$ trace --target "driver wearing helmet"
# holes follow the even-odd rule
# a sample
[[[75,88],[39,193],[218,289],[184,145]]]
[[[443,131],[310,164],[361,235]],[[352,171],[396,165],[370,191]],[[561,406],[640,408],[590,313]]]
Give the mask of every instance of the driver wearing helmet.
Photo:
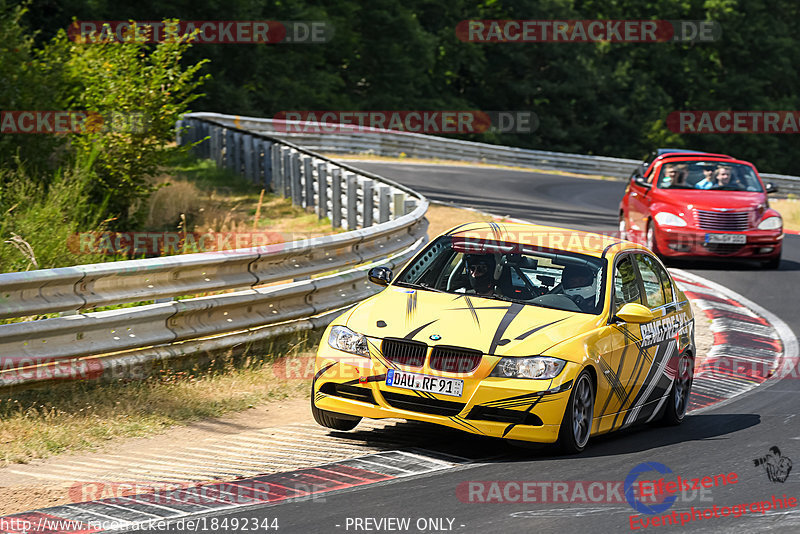
[[[585,312],[592,312],[595,307],[595,298],[596,292],[594,271],[589,267],[581,265],[567,265],[564,269],[562,275],[561,282],[563,293],[576,303],[581,310]]]
[[[479,296],[493,296],[496,283],[494,276],[496,264],[495,257],[491,254],[467,254],[464,256],[470,287],[463,291],[468,294],[475,294]]]

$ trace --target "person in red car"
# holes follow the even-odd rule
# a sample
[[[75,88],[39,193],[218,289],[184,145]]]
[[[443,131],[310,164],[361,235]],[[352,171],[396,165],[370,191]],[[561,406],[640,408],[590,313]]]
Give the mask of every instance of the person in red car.
[[[725,166],[720,166],[712,173],[710,179],[707,176],[695,185],[696,188],[701,189],[708,189],[730,185],[732,177],[732,171],[731,167]]]

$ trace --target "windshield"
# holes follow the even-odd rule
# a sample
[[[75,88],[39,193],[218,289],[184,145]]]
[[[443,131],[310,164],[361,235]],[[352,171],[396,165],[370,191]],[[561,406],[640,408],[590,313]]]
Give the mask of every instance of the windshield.
[[[733,191],[764,192],[761,184],[752,167],[742,164],[717,161],[688,161],[684,162],[665,163],[661,168],[657,187],[664,189],[724,190]]]
[[[576,312],[598,314],[602,312],[604,300],[604,274],[606,261],[585,255],[506,242],[448,236],[441,236],[431,244],[400,273],[395,283],[400,286],[481,297]]]

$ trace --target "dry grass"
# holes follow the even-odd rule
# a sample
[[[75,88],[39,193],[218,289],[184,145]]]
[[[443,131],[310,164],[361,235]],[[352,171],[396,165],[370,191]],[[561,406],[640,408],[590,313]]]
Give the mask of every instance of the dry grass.
[[[478,211],[454,207],[442,204],[431,204],[425,217],[429,220],[428,235],[432,238],[453,227],[462,224],[470,222],[484,222],[495,221],[502,222],[502,219],[498,219],[490,215]]]
[[[12,394],[6,393],[0,401],[0,466],[12,463],[23,463],[61,453],[85,450],[97,450],[111,440],[154,435],[174,426],[245,410],[270,401],[307,395],[310,389],[310,379],[285,380],[273,357],[313,356],[306,338],[292,346],[266,351],[263,356],[251,357],[235,366],[231,360],[217,361],[212,369],[187,372],[164,371],[159,375],[146,380],[102,385],[63,384],[51,389]]]
[[[770,199],[770,206],[780,213],[783,219],[785,229],[795,231],[800,231],[800,200],[796,199]]]
[[[304,338],[291,343],[272,346],[235,365],[231,359],[221,359],[209,368],[185,372],[165,371],[159,376],[142,381],[92,385],[78,383],[62,384],[49,388],[3,395],[0,399],[0,464],[21,463],[66,452],[101,449],[103,445],[126,438],[152,436],[171,427],[241,411],[275,400],[308,395],[310,379],[284,380],[272,367],[293,356],[312,356],[317,341]],[[258,198],[257,194],[234,193],[235,199],[224,198],[217,190],[198,206],[213,206],[216,201],[219,207],[205,223],[217,231],[233,231],[251,224]],[[330,228],[319,228],[315,214],[307,214],[280,198],[268,197],[262,207],[259,227],[293,234],[297,228],[318,228],[319,233],[330,233]],[[440,205],[432,205],[427,216],[430,222],[429,233],[433,236],[457,224],[473,221],[490,221],[492,217],[475,211]],[[193,191],[190,184],[177,183],[180,191]],[[163,192],[162,200],[172,198]]]

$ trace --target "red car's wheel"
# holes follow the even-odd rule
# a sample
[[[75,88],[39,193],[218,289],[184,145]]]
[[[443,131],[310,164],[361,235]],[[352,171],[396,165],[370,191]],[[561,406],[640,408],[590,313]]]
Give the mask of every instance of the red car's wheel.
[[[658,248],[655,232],[654,224],[651,219],[648,223],[646,234],[646,245],[651,251],[657,255],[660,255]]]
[[[628,237],[627,226],[624,213],[620,213],[619,222],[619,235],[620,239],[626,240],[630,239]]]

